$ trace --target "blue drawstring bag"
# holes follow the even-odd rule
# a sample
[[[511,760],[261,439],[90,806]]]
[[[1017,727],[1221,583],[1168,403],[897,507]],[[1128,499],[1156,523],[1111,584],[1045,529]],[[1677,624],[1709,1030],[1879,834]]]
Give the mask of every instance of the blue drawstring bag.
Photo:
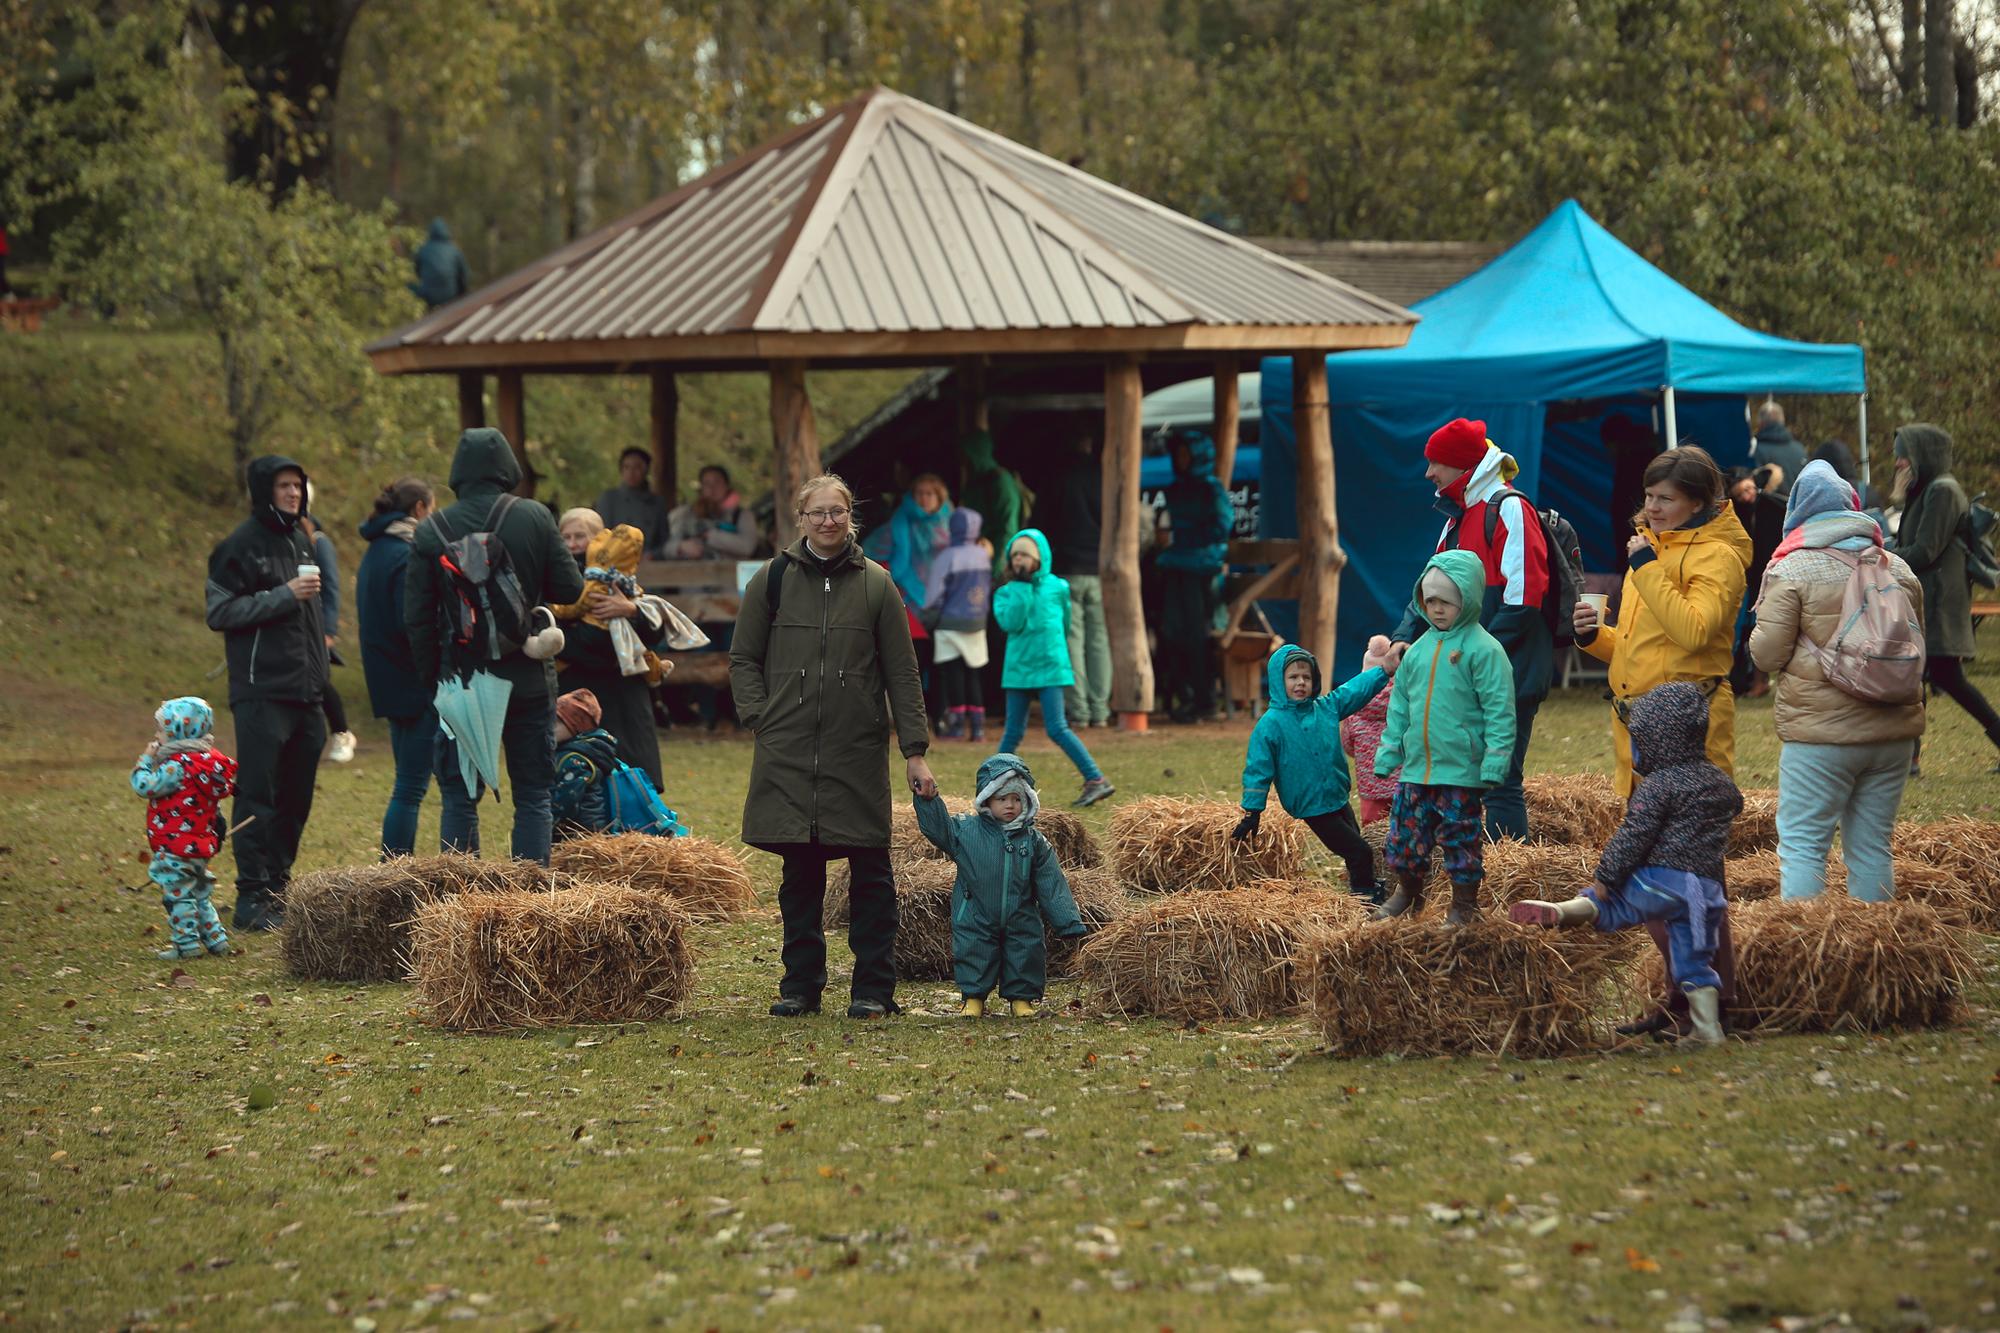
[[[609,819],[607,831],[613,833],[635,832],[667,837],[688,836],[690,831],[666,804],[646,774],[620,760],[610,777],[606,791]]]

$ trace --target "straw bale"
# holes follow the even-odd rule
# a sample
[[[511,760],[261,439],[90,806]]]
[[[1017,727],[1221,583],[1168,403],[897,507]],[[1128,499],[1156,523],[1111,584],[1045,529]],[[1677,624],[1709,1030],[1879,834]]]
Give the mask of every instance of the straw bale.
[[[692,919],[673,898],[623,885],[586,885],[544,894],[460,895],[420,908],[412,932],[412,978],[418,995],[443,1027],[469,1031],[589,1023],[647,1021],[672,1016],[693,988],[694,960],[687,941]]]
[[[1753,789],[1742,789],[1743,809],[1732,824],[1727,854],[1731,858],[1744,857],[1777,849],[1777,792],[1773,789]]]
[[[1986,933],[2000,933],[2000,822],[1960,816],[1929,824],[1899,825],[1892,845],[1897,861],[1897,895],[1905,896],[1905,865],[1918,862],[1949,874],[1958,892],[1956,909],[1950,909],[1963,915],[1967,924]],[[1911,882],[1919,887],[1916,895],[1932,901],[1937,896],[1933,885],[1913,878]]]
[[[1601,847],[1623,818],[1623,801],[1618,797],[1608,776],[1601,774],[1539,774],[1525,778],[1523,786],[1527,804],[1530,839],[1537,842]]]
[[[1926,903],[1915,901],[1863,902],[1829,891],[1812,900],[1752,902],[1730,908],[1737,993],[1728,1013],[1733,1027],[1782,1032],[1897,1029],[1948,1025],[1964,1016],[1961,992],[1973,969],[1966,936]],[[1647,950],[1631,975],[1635,993],[1646,1003],[1665,991],[1665,964],[1657,951]]]
[[[1483,849],[1484,877],[1478,898],[1482,911],[1502,915],[1510,904],[1527,899],[1561,901],[1573,897],[1591,885],[1598,852],[1589,846],[1524,842],[1509,838],[1487,844]],[[1442,858],[1434,856],[1432,874],[1420,912],[1427,917],[1441,916],[1449,909],[1450,887],[1442,869]]]
[[[1254,889],[1176,893],[1146,902],[1104,928],[1083,946],[1078,972],[1106,1007],[1124,1013],[1147,1013],[1185,1020],[1265,1018],[1294,1009],[1300,1001],[1292,963],[1303,940],[1336,924],[1360,926],[1368,905],[1350,894],[1303,890],[1294,885],[1290,890]]]
[[[669,838],[641,833],[587,835],[559,842],[552,850],[553,866],[594,882],[617,883],[676,899],[696,921],[729,921],[755,909],[756,895],[747,868],[735,850],[708,839],[692,836]]]
[[[1151,796],[1122,805],[1111,816],[1107,836],[1111,862],[1132,891],[1148,894],[1221,890],[1259,878],[1297,879],[1303,866],[1305,825],[1275,809],[1266,811],[1256,837],[1234,843],[1228,835],[1242,817],[1241,809],[1226,803]]]
[[[1070,811],[1042,808],[1036,816],[1035,826],[1051,844],[1059,862],[1066,870],[1095,867],[1103,863],[1103,853],[1096,839],[1081,819]],[[893,859],[946,859],[939,849],[920,833],[913,807],[905,806],[892,810],[890,850]],[[947,810],[954,815],[971,813],[974,807],[969,801],[948,796],[945,800]]]
[[[1996,929],[1996,901],[1981,894],[1956,865],[1934,865],[1907,855],[1897,855],[1892,862],[1895,900],[1923,902],[1933,908],[1949,926],[1987,931]],[[1728,861],[1726,885],[1731,903],[1761,902],[1779,898],[1781,890],[1780,856],[1774,850]],[[1824,893],[1845,895],[1848,875],[1845,865],[1837,854],[1828,858]]]
[[[892,808],[889,850],[893,860],[923,859],[944,860],[944,855],[920,831],[914,806],[900,805]],[[972,813],[972,802],[958,797],[943,797],[947,810],[954,815]]]
[[[1137,905],[1108,867],[1098,867],[1065,870],[1065,876],[1082,919],[1093,935],[1133,911]],[[1045,936],[1048,953],[1048,974],[1052,977],[1075,976],[1081,947],[1090,936],[1080,939],[1064,939],[1047,930]]]
[[[1608,1038],[1618,977],[1636,950],[1633,934],[1604,935],[1594,931],[1545,931],[1490,918],[1460,930],[1442,930],[1433,921],[1407,918],[1322,933],[1309,942],[1299,958],[1300,987],[1330,1050],[1342,1056],[1472,1054],[1543,1057],[1596,1047]]]
[[[527,861],[493,860],[456,854],[425,857],[401,857],[378,863],[328,868],[300,876],[288,886],[280,951],[291,974],[309,980],[364,982],[403,981],[409,972],[411,922],[420,907],[457,893],[536,892],[570,885],[571,877]]]

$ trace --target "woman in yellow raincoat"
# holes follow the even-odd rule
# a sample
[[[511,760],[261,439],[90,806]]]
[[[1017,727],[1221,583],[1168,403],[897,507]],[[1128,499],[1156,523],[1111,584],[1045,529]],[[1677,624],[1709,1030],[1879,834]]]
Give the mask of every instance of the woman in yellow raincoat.
[[[1627,547],[1629,563],[1616,624],[1602,625],[1592,604],[1578,602],[1574,623],[1579,648],[1608,663],[1613,703],[1612,732],[1616,787],[1621,797],[1629,797],[1634,785],[1631,742],[1625,720],[1631,702],[1669,680],[1691,682],[1709,698],[1708,759],[1733,777],[1734,699],[1729,682],[1735,626],[1745,591],[1752,544],[1725,495],[1723,477],[1710,455],[1699,447],[1685,446],[1665,451],[1650,463],[1644,474],[1644,504]],[[1670,984],[1659,1009],[1618,1029],[1626,1035],[1657,1034],[1687,1027],[1685,995]],[[1715,962],[1724,1006],[1733,1000],[1733,950],[1726,914],[1719,928]],[[1667,943],[1664,929],[1652,923],[1647,930],[1664,957]]]
[[[1624,580],[1618,624],[1600,625],[1594,606],[1579,601],[1574,619],[1578,647],[1607,663],[1614,705],[1612,727],[1616,787],[1620,797],[1629,797],[1633,785],[1630,739],[1623,719],[1630,702],[1669,680],[1695,683],[1709,699],[1708,759],[1733,775],[1734,700],[1728,681],[1732,663],[1734,628],[1744,595],[1753,544],[1724,495],[1722,477],[1711,456],[1697,446],[1667,450],[1653,460],[1644,473],[1645,501],[1628,544],[1629,568]]]

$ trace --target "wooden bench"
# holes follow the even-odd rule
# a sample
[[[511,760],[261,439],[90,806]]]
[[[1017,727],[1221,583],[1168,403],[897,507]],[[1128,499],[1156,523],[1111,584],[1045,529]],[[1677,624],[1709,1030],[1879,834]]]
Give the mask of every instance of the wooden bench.
[[[1282,641],[1256,603],[1262,598],[1291,599],[1298,597],[1300,556],[1296,539],[1231,541],[1227,550],[1229,566],[1268,566],[1262,573],[1248,572],[1226,578],[1224,592],[1229,612],[1223,629],[1212,634],[1220,660],[1225,710],[1232,714],[1241,706],[1257,716],[1264,706],[1266,662]]]
[[[1975,633],[1986,618],[2000,616],[2000,600],[1973,601],[1970,610],[1973,628]]]
[[[738,562],[734,560],[647,560],[640,563],[636,574],[644,590],[667,600],[715,637],[717,627],[734,624],[741,607],[741,595],[738,589]],[[663,681],[663,686],[706,686],[728,689],[728,653],[712,647],[693,651],[662,651],[658,655],[673,668]]]

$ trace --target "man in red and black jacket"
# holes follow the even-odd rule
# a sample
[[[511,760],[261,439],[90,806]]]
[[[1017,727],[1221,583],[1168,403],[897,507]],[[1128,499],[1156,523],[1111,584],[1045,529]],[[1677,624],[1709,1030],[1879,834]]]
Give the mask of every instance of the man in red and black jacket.
[[[1506,779],[1484,795],[1488,834],[1526,838],[1527,815],[1521,775],[1536,712],[1549,691],[1554,667],[1554,635],[1543,608],[1551,580],[1545,531],[1531,501],[1509,485],[1520,469],[1515,459],[1487,440],[1485,422],[1460,418],[1434,431],[1425,446],[1426,478],[1437,490],[1437,506],[1448,518],[1435,550],[1463,549],[1480,556],[1487,580],[1480,623],[1502,643],[1513,665],[1516,700],[1516,742]],[[1413,603],[1392,636],[1397,658],[1427,627],[1419,609]]]

